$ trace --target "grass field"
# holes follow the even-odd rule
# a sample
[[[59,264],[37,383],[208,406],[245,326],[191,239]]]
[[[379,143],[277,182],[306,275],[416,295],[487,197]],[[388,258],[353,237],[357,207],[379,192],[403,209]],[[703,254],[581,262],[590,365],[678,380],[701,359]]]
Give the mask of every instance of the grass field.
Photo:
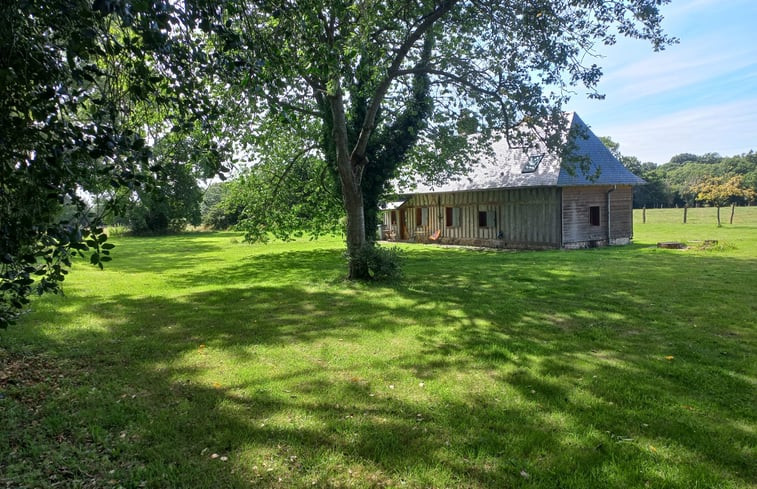
[[[248,246],[234,233],[202,233],[160,238],[116,238],[115,258],[103,272],[80,263],[69,276],[64,297],[43,297],[20,324],[0,333],[0,487],[133,488],[351,487],[468,488],[748,488],[757,486],[757,208],[737,209],[735,224],[716,228],[713,209],[689,209],[689,224],[681,224],[682,210],[648,210],[645,225],[637,211],[634,245],[575,251],[502,252],[406,245],[405,279],[396,285],[347,283],[339,239]],[[690,241],[688,250],[657,250],[656,241]],[[715,239],[718,245],[704,249],[696,242]]]

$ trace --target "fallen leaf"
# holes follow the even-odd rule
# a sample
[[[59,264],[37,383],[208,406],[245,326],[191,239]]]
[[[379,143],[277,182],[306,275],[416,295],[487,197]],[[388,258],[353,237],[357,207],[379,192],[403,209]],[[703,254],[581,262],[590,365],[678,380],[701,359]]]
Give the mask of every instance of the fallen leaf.
[[[674,356],[670,355],[664,357],[666,358],[664,359],[669,360],[673,360],[674,358]]]
[[[525,470],[521,470],[520,473],[521,476],[527,479],[530,478],[530,474],[528,474]]]
[[[657,452],[657,450],[654,446],[650,445],[649,446],[650,450],[655,453]]]

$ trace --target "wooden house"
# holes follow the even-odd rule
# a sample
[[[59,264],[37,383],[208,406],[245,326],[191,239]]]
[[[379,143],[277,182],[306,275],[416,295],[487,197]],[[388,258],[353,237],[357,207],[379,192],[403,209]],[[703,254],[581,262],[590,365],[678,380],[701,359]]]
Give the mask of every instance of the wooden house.
[[[416,183],[412,189],[397,188],[397,201],[388,203],[383,209],[382,237],[389,240],[431,242],[505,248],[543,249],[554,248],[579,248],[628,244],[633,236],[632,203],[632,186],[645,183],[642,179],[629,172],[574,113],[568,116],[571,131],[564,134],[582,134],[574,137],[573,155],[584,158],[590,163],[589,171],[582,172],[564,158],[550,153],[543,145],[530,148],[510,148],[505,140],[493,143],[494,157],[474,165],[468,174],[438,185]]]

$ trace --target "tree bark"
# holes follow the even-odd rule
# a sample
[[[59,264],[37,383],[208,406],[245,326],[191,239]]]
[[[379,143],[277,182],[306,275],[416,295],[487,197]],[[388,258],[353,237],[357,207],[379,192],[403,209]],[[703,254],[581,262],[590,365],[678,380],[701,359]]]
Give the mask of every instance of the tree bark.
[[[717,227],[721,227],[720,210],[720,205],[717,205]]]
[[[348,261],[348,279],[369,279],[370,275],[364,261],[359,259],[361,251],[366,244],[365,221],[361,183],[362,172],[365,165],[365,157],[349,151],[349,141],[342,89],[337,80],[333,80],[336,86],[333,94],[328,95],[329,102],[333,118],[333,134],[336,151],[336,160],[342,191],[343,200],[346,216],[346,238]]]

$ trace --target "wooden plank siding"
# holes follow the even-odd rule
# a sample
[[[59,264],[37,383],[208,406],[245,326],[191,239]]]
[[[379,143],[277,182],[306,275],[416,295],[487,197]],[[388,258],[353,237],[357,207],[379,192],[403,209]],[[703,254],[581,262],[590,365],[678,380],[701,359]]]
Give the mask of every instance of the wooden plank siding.
[[[437,230],[441,230],[440,243],[464,244],[512,248],[558,248],[561,242],[560,211],[560,190],[556,188],[505,189],[413,195],[398,211],[405,213],[409,240],[426,241]],[[447,226],[445,209],[448,207],[460,209],[459,226]],[[415,208],[428,208],[428,222],[424,225],[417,222]],[[479,221],[479,212],[493,213],[493,217],[482,216]],[[384,224],[389,225],[389,212],[385,212]]]
[[[618,186],[611,195],[611,244],[627,244],[633,237],[633,188],[630,186]]]
[[[632,207],[632,186],[618,186],[609,194],[610,210],[611,232],[608,237],[608,193],[614,186],[601,186],[567,187],[562,189],[562,205],[563,223],[562,227],[563,241],[563,247],[571,248],[593,246],[601,246],[609,244],[623,244],[629,242],[633,235]],[[592,224],[590,217],[590,207],[599,207],[599,225]]]

